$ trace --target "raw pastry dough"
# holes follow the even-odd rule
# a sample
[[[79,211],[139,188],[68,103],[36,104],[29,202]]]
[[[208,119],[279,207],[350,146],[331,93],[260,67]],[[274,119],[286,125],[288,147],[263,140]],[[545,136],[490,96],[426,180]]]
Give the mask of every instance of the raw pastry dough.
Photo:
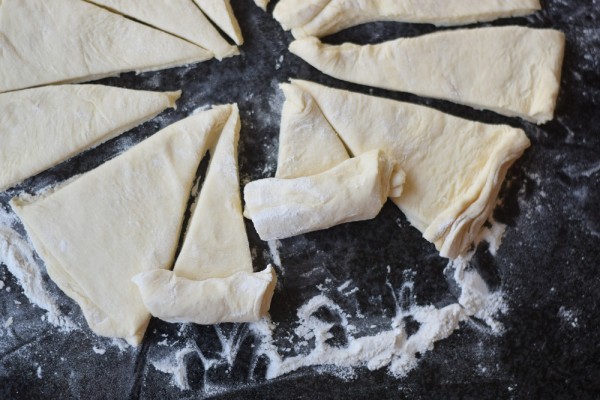
[[[267,5],[268,7],[269,0],[254,0],[256,5],[260,7],[261,8],[266,11]]]
[[[128,71],[150,71],[207,60],[213,57],[212,53],[188,42],[131,20],[81,0],[54,0],[50,2],[37,0],[4,0],[0,10],[0,93],[20,89],[54,83],[80,82],[98,79]]]
[[[443,1],[431,0],[281,0],[274,9],[274,16],[286,30],[291,30],[295,38],[310,36],[323,37],[353,26],[376,21],[394,21],[414,23],[430,23],[440,26],[466,24],[506,17],[523,16],[541,9],[539,0],[449,0]]]
[[[30,89],[11,93],[0,94],[0,191],[61,162],[85,150],[98,145],[152,118],[168,107],[175,108],[175,101],[180,97],[180,92],[163,93],[131,90],[98,85],[64,85]]]
[[[399,196],[404,180],[404,173],[379,150],[373,150],[355,158],[349,159],[329,170],[319,174],[295,179],[284,179],[272,178],[255,181],[245,185],[244,198],[246,203],[245,216],[252,220],[257,231],[262,240],[282,239],[308,232],[329,228],[342,223],[372,219],[379,213],[389,194],[392,180],[395,184],[394,190]]]
[[[191,0],[88,0],[92,2],[123,14],[184,39],[202,47],[215,54],[216,59],[220,59],[239,54],[237,47],[229,44],[218,32],[211,23]]]
[[[240,127],[239,111],[233,106],[231,114],[216,144],[210,146],[211,159],[207,175],[201,190],[184,242],[173,271],[155,271],[143,272],[135,277],[134,281],[139,287],[144,303],[152,315],[170,322],[191,322],[203,324],[226,322],[247,322],[259,320],[268,310],[276,281],[276,277],[272,268],[253,274],[252,261],[242,213],[237,162],[237,149]]]
[[[334,129],[341,137],[351,153],[357,156],[374,149],[383,149],[389,157],[398,163],[407,174],[402,196],[392,199],[405,214],[410,222],[423,233],[425,238],[434,243],[442,256],[454,259],[469,249],[493,210],[502,183],[508,169],[531,144],[522,130],[503,125],[489,125],[462,119],[426,107],[330,88],[310,82],[295,80],[293,84],[310,94]]]
[[[200,8],[212,21],[215,24],[233,40],[238,46],[243,44],[243,38],[240,27],[234,13],[229,0],[193,0]]]
[[[298,87],[282,83],[281,88],[286,98],[282,111],[279,144],[279,151],[276,178],[295,178],[313,175],[323,172],[350,158],[342,142],[311,97]]]
[[[561,32],[512,26],[444,31],[413,38],[395,40],[375,45],[362,46],[348,43],[338,46],[325,45],[315,38],[300,39],[290,44],[290,50],[321,71],[336,78],[356,83],[447,100],[481,109],[489,109],[508,116],[517,116],[536,123],[543,123],[552,119],[559,89],[564,47],[564,36]]]
[[[35,198],[13,198],[11,205],[22,221],[37,251],[45,262],[49,275],[60,288],[80,305],[91,329],[99,335],[125,338],[130,344],[137,344],[142,340],[150,316],[131,277],[143,271],[171,268],[173,262],[187,204],[198,166],[214,136],[220,133],[231,112],[232,106],[221,106],[188,118],[168,127],[133,148],[51,193]]]

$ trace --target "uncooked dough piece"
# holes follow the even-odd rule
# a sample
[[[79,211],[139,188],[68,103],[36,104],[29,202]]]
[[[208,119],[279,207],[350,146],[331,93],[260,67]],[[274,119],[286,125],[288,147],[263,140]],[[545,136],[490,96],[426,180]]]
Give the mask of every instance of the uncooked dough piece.
[[[392,199],[405,214],[411,224],[421,231],[426,239],[434,243],[443,257],[455,258],[465,253],[476,239],[495,206],[498,193],[508,169],[523,153],[530,143],[523,131],[504,125],[489,125],[458,118],[427,107],[330,88],[310,82],[296,80],[291,83],[310,94],[334,129],[342,138],[350,152],[356,156],[375,149],[383,149],[389,158],[397,162],[407,174],[402,196]]]
[[[285,179],[271,178],[251,182],[244,187],[244,198],[246,203],[245,216],[252,220],[257,231],[262,240],[282,239],[305,233],[328,228],[342,223],[372,219],[379,213],[389,195],[392,182],[396,185],[393,189],[399,196],[404,180],[404,173],[379,150],[373,150],[355,158],[349,159],[329,170],[319,174],[295,179]]]
[[[186,41],[136,22],[81,0],[54,0],[50,2],[37,0],[4,0],[0,10],[0,93],[25,88],[55,83],[81,82],[98,79],[128,71],[148,71],[204,61],[213,57],[212,53]]]
[[[0,94],[0,191],[12,186],[85,150],[98,145],[154,117],[168,107],[175,108],[175,101],[180,97],[180,92],[169,92],[165,93],[131,90],[99,85],[61,85],[24,90],[12,93]]]
[[[206,15],[215,24],[239,46],[243,45],[243,38],[241,30],[230,3],[230,0],[194,0],[194,1]]]
[[[88,0],[92,2],[118,12],[189,41],[211,52],[220,60],[224,58],[239,54],[237,47],[229,44],[219,33],[205,16],[191,0]]]
[[[254,0],[255,4],[261,8],[266,11],[267,5],[268,7],[269,0]]]
[[[342,142],[312,98],[312,97],[299,88],[289,84],[281,84],[281,88],[286,98],[282,111],[279,141],[279,152],[275,178],[295,178],[313,175],[323,172],[350,158]]]
[[[353,26],[376,21],[393,21],[413,23],[431,23],[438,26],[459,25],[492,20],[500,18],[521,16],[530,14],[541,9],[539,0],[449,0],[440,2],[436,0],[281,0],[275,8],[273,15],[286,30],[291,30],[295,38],[310,36],[323,37]]]
[[[123,338],[135,345],[141,341],[150,318],[136,286],[130,278],[143,271],[170,268],[173,263],[187,204],[199,164],[214,136],[219,133],[231,112],[232,106],[221,106],[185,119],[168,127],[114,159],[66,184],[57,190],[36,198],[13,198],[11,205],[22,221],[38,253],[44,260],[50,277],[63,291],[80,305],[91,329],[99,335]]]
[[[413,38],[395,40],[375,45],[358,45],[347,43],[340,46],[323,45],[316,37],[297,40],[290,45],[290,50],[321,71],[336,78],[356,83],[447,100],[479,109],[489,109],[508,116],[517,116],[539,124],[552,120],[559,88],[564,49],[564,36],[560,31],[508,26],[444,31]]]
[[[138,285],[142,297],[147,308],[155,316],[168,322],[179,323],[214,324],[228,322],[254,322],[266,315],[269,309],[276,282],[275,274],[271,266],[258,273],[239,272],[224,278],[211,278],[203,280],[194,280],[181,277],[171,271],[159,270],[151,271],[139,274],[133,278],[133,282]]]
[[[237,149],[240,127],[238,107],[234,106],[217,142],[210,145],[211,160],[206,178],[202,186],[181,251],[176,261],[173,271],[155,271],[143,272],[135,277],[134,281],[139,287],[144,303],[152,315],[169,322],[190,322],[204,324],[227,322],[249,322],[259,320],[268,310],[277,278],[271,267],[259,273],[253,273],[252,260],[242,212],[237,163]]]

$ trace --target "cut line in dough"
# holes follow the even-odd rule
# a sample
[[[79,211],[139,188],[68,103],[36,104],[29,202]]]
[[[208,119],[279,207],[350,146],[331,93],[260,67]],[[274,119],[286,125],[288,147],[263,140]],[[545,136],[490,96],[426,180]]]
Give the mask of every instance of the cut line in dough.
[[[376,149],[382,149],[390,159],[399,164],[406,173],[406,180],[402,196],[391,199],[404,213],[411,224],[421,231],[427,240],[434,243],[442,256],[454,259],[465,253],[475,241],[494,208],[498,194],[508,169],[531,144],[522,130],[503,125],[491,125],[465,120],[427,107],[330,88],[309,81],[293,80],[292,84],[311,96],[333,128],[342,139],[352,155],[357,156]]]
[[[523,16],[530,14],[541,9],[539,0],[454,0],[441,2],[436,0],[282,0],[277,3],[273,13],[274,18],[278,20],[286,30],[291,30],[294,37],[299,38],[310,36],[323,37],[353,26],[376,21],[393,21],[413,23],[430,23],[439,26],[460,25],[478,22],[489,21],[500,18]]]
[[[124,89],[99,85],[59,85],[0,94],[0,185],[0,192],[83,151],[96,146],[154,117],[167,108],[173,108],[181,92],[169,92],[165,93]]]
[[[238,107],[234,106],[217,142],[210,145],[211,158],[206,177],[201,189],[181,251],[176,261],[173,271],[148,271],[136,275],[133,280],[138,286],[145,305],[152,315],[169,322],[190,322],[204,324],[227,322],[250,322],[259,320],[268,310],[276,281],[276,275],[270,266],[262,272],[253,273],[252,260],[242,212],[237,161],[237,150],[240,128]]]
[[[219,33],[198,7],[190,0],[87,0],[152,26],[163,31],[174,35],[197,45],[213,53],[218,60],[239,54],[237,47],[229,44]]]
[[[243,44],[244,40],[242,34],[239,24],[235,16],[230,0],[193,0],[200,8],[204,14],[239,46]]]
[[[137,287],[130,279],[140,272],[170,268],[173,264],[187,204],[199,164],[210,145],[221,131],[232,111],[232,106],[226,105],[192,116],[170,126],[97,168],[74,179],[58,189],[37,197],[22,196],[12,199],[11,205],[23,223],[38,253],[44,261],[51,278],[65,293],[79,304],[91,329],[98,335],[123,338],[135,346],[142,340],[150,315],[143,303]]]
[[[546,29],[536,29],[514,26],[506,26],[436,32],[419,37],[398,39],[375,45],[359,45],[348,43],[336,46],[324,44],[315,38],[298,39],[290,44],[290,51],[321,71],[336,78],[355,83],[446,100],[480,109],[488,109],[507,116],[516,116],[539,124],[552,120],[559,90],[565,42],[562,32]]]
[[[326,171],[315,175],[291,179],[268,178],[251,182],[244,187],[244,198],[246,203],[245,216],[252,220],[259,236],[265,241],[286,238],[309,232],[328,228],[344,223],[371,219],[378,215],[391,192],[400,197],[405,178],[404,173],[379,150],[372,150],[354,158],[349,159]]]
[[[4,0],[0,10],[0,93],[50,84],[83,82],[118,75],[123,72],[132,71],[140,72],[156,70],[204,61],[213,57],[212,53],[184,40],[113,13],[95,5],[79,0],[54,0],[50,2],[35,0]]]

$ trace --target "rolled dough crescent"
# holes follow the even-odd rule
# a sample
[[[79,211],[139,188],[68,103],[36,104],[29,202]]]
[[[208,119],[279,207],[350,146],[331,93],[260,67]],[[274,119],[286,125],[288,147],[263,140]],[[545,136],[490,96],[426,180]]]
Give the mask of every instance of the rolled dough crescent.
[[[503,125],[489,125],[462,119],[426,107],[330,88],[307,81],[295,80],[291,83],[310,95],[353,155],[357,156],[375,149],[383,149],[389,158],[400,164],[406,173],[406,180],[402,195],[391,200],[404,212],[411,224],[421,231],[426,239],[434,243],[443,257],[455,258],[466,252],[479,235],[483,225],[493,211],[499,191],[508,168],[531,144],[522,130]]]
[[[200,8],[206,16],[224,32],[240,47],[244,42],[241,30],[232,8],[230,0],[193,0]]]
[[[91,329],[99,335],[123,338],[135,345],[142,340],[150,316],[131,277],[141,272],[172,267],[187,204],[198,166],[214,136],[220,132],[232,110],[232,106],[221,106],[185,119],[168,127],[119,156],[68,183],[57,190],[36,198],[13,198],[11,205],[22,221],[38,253],[45,262],[50,277],[65,293],[79,304]]]
[[[81,0],[55,0],[49,1],[29,0],[4,0],[0,10],[0,93],[20,89],[56,83],[82,82],[120,74],[127,71],[148,71],[204,61],[213,57],[212,53],[186,41],[136,22]]]
[[[297,38],[310,36],[323,37],[353,26],[376,21],[394,21],[414,23],[430,23],[440,26],[466,24],[497,19],[497,18],[523,16],[541,9],[539,0],[454,0],[450,1],[424,0],[281,0],[274,9],[274,16],[286,30],[292,30],[292,34]]]
[[[239,54],[237,47],[231,45],[224,39],[200,10],[191,0],[88,0],[94,3],[135,19],[184,39],[201,47],[211,52],[220,60],[224,58]]]
[[[479,109],[487,109],[509,116],[517,116],[539,124],[552,120],[559,90],[565,41],[563,33],[553,30],[508,26],[444,31],[413,38],[395,40],[375,45],[357,45],[348,43],[338,46],[322,44],[317,38],[304,38],[291,43],[290,51],[325,73],[341,80],[392,90],[408,92],[423,96],[447,100]]]
[[[180,253],[176,261],[173,271],[147,271],[136,275],[133,281],[138,285],[145,305],[152,315],[169,322],[190,322],[204,324],[227,322],[249,322],[259,320],[268,310],[277,279],[271,267],[259,273],[253,273],[251,254],[242,213],[237,162],[237,150],[240,128],[239,110],[234,106],[217,142],[210,145],[211,159],[207,175],[203,185]]]
[[[87,149],[98,145],[152,118],[168,107],[175,107],[175,101],[180,97],[180,92],[163,93],[131,90],[99,85],[59,85],[0,94],[0,185],[0,191],[4,190]]]
[[[276,178],[295,178],[317,174],[328,170],[350,158],[342,142],[322,113],[310,95],[295,86],[282,83],[281,88],[286,98],[282,111],[279,141],[279,151],[277,165]]]
[[[404,173],[380,151],[374,150],[345,161],[325,172],[315,175],[293,179],[270,178],[251,182],[244,187],[244,198],[246,203],[245,216],[252,220],[257,231],[262,240],[282,239],[305,233],[328,228],[342,223],[372,219],[378,214],[388,197],[392,180],[397,186],[393,189],[399,196],[404,180]]]

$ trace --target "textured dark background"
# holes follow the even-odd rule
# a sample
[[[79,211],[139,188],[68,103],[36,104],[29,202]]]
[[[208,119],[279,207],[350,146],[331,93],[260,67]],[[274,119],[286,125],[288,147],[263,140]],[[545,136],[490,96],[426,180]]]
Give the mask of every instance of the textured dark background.
[[[85,328],[66,335],[41,320],[44,311],[30,305],[13,277],[1,265],[0,277],[11,290],[0,290],[0,313],[14,317],[11,334],[0,337],[0,398],[12,399],[47,398],[317,398],[600,398],[600,273],[600,181],[600,8],[596,0],[543,0],[544,10],[531,17],[498,21],[491,25],[515,24],[559,29],[567,34],[567,45],[561,91],[555,120],[540,127],[525,122],[440,101],[348,84],[323,75],[286,51],[291,38],[269,15],[256,8],[250,0],[233,0],[233,4],[246,40],[239,57],[153,73],[127,74],[101,83],[129,88],[184,91],[178,111],[170,111],[124,135],[33,178],[18,187],[0,195],[0,206],[7,208],[8,199],[23,190],[31,192],[93,168],[202,105],[236,102],[240,105],[243,126],[239,152],[242,182],[274,175],[281,97],[276,85],[294,76],[337,87],[431,106],[449,113],[484,122],[503,123],[523,128],[534,145],[509,173],[496,218],[509,225],[502,246],[496,258],[480,247],[474,263],[491,286],[503,289],[511,311],[501,318],[507,329],[501,337],[488,334],[475,323],[463,323],[460,330],[423,356],[419,366],[402,379],[393,378],[384,371],[357,370],[355,378],[349,381],[315,369],[301,370],[268,382],[263,379],[265,360],[256,360],[251,350],[256,339],[241,325],[222,325],[219,331],[228,334],[237,329],[243,344],[232,365],[220,362],[207,370],[196,356],[185,360],[192,390],[181,391],[170,384],[170,376],[155,370],[148,360],[182,347],[190,339],[206,354],[218,357],[221,345],[213,327],[171,325],[153,319],[142,347],[121,351],[88,331],[77,307],[48,282],[51,291],[58,296],[63,311]],[[280,251],[283,268],[271,311],[272,319],[279,324],[276,331],[291,331],[297,308],[314,295],[335,288],[350,279],[360,289],[351,296],[334,298],[337,303],[364,314],[367,326],[389,319],[395,308],[385,282],[400,283],[412,276],[417,303],[442,306],[455,301],[455,293],[442,272],[446,264],[394,206],[387,205],[375,220],[351,224],[283,241]],[[337,34],[325,41],[370,43],[435,31],[434,26],[393,23],[372,23]],[[247,224],[258,270],[272,260],[266,247]],[[104,356],[92,352],[93,346],[106,349]],[[170,348],[158,344],[167,338]],[[42,380],[35,375],[41,366]]]

